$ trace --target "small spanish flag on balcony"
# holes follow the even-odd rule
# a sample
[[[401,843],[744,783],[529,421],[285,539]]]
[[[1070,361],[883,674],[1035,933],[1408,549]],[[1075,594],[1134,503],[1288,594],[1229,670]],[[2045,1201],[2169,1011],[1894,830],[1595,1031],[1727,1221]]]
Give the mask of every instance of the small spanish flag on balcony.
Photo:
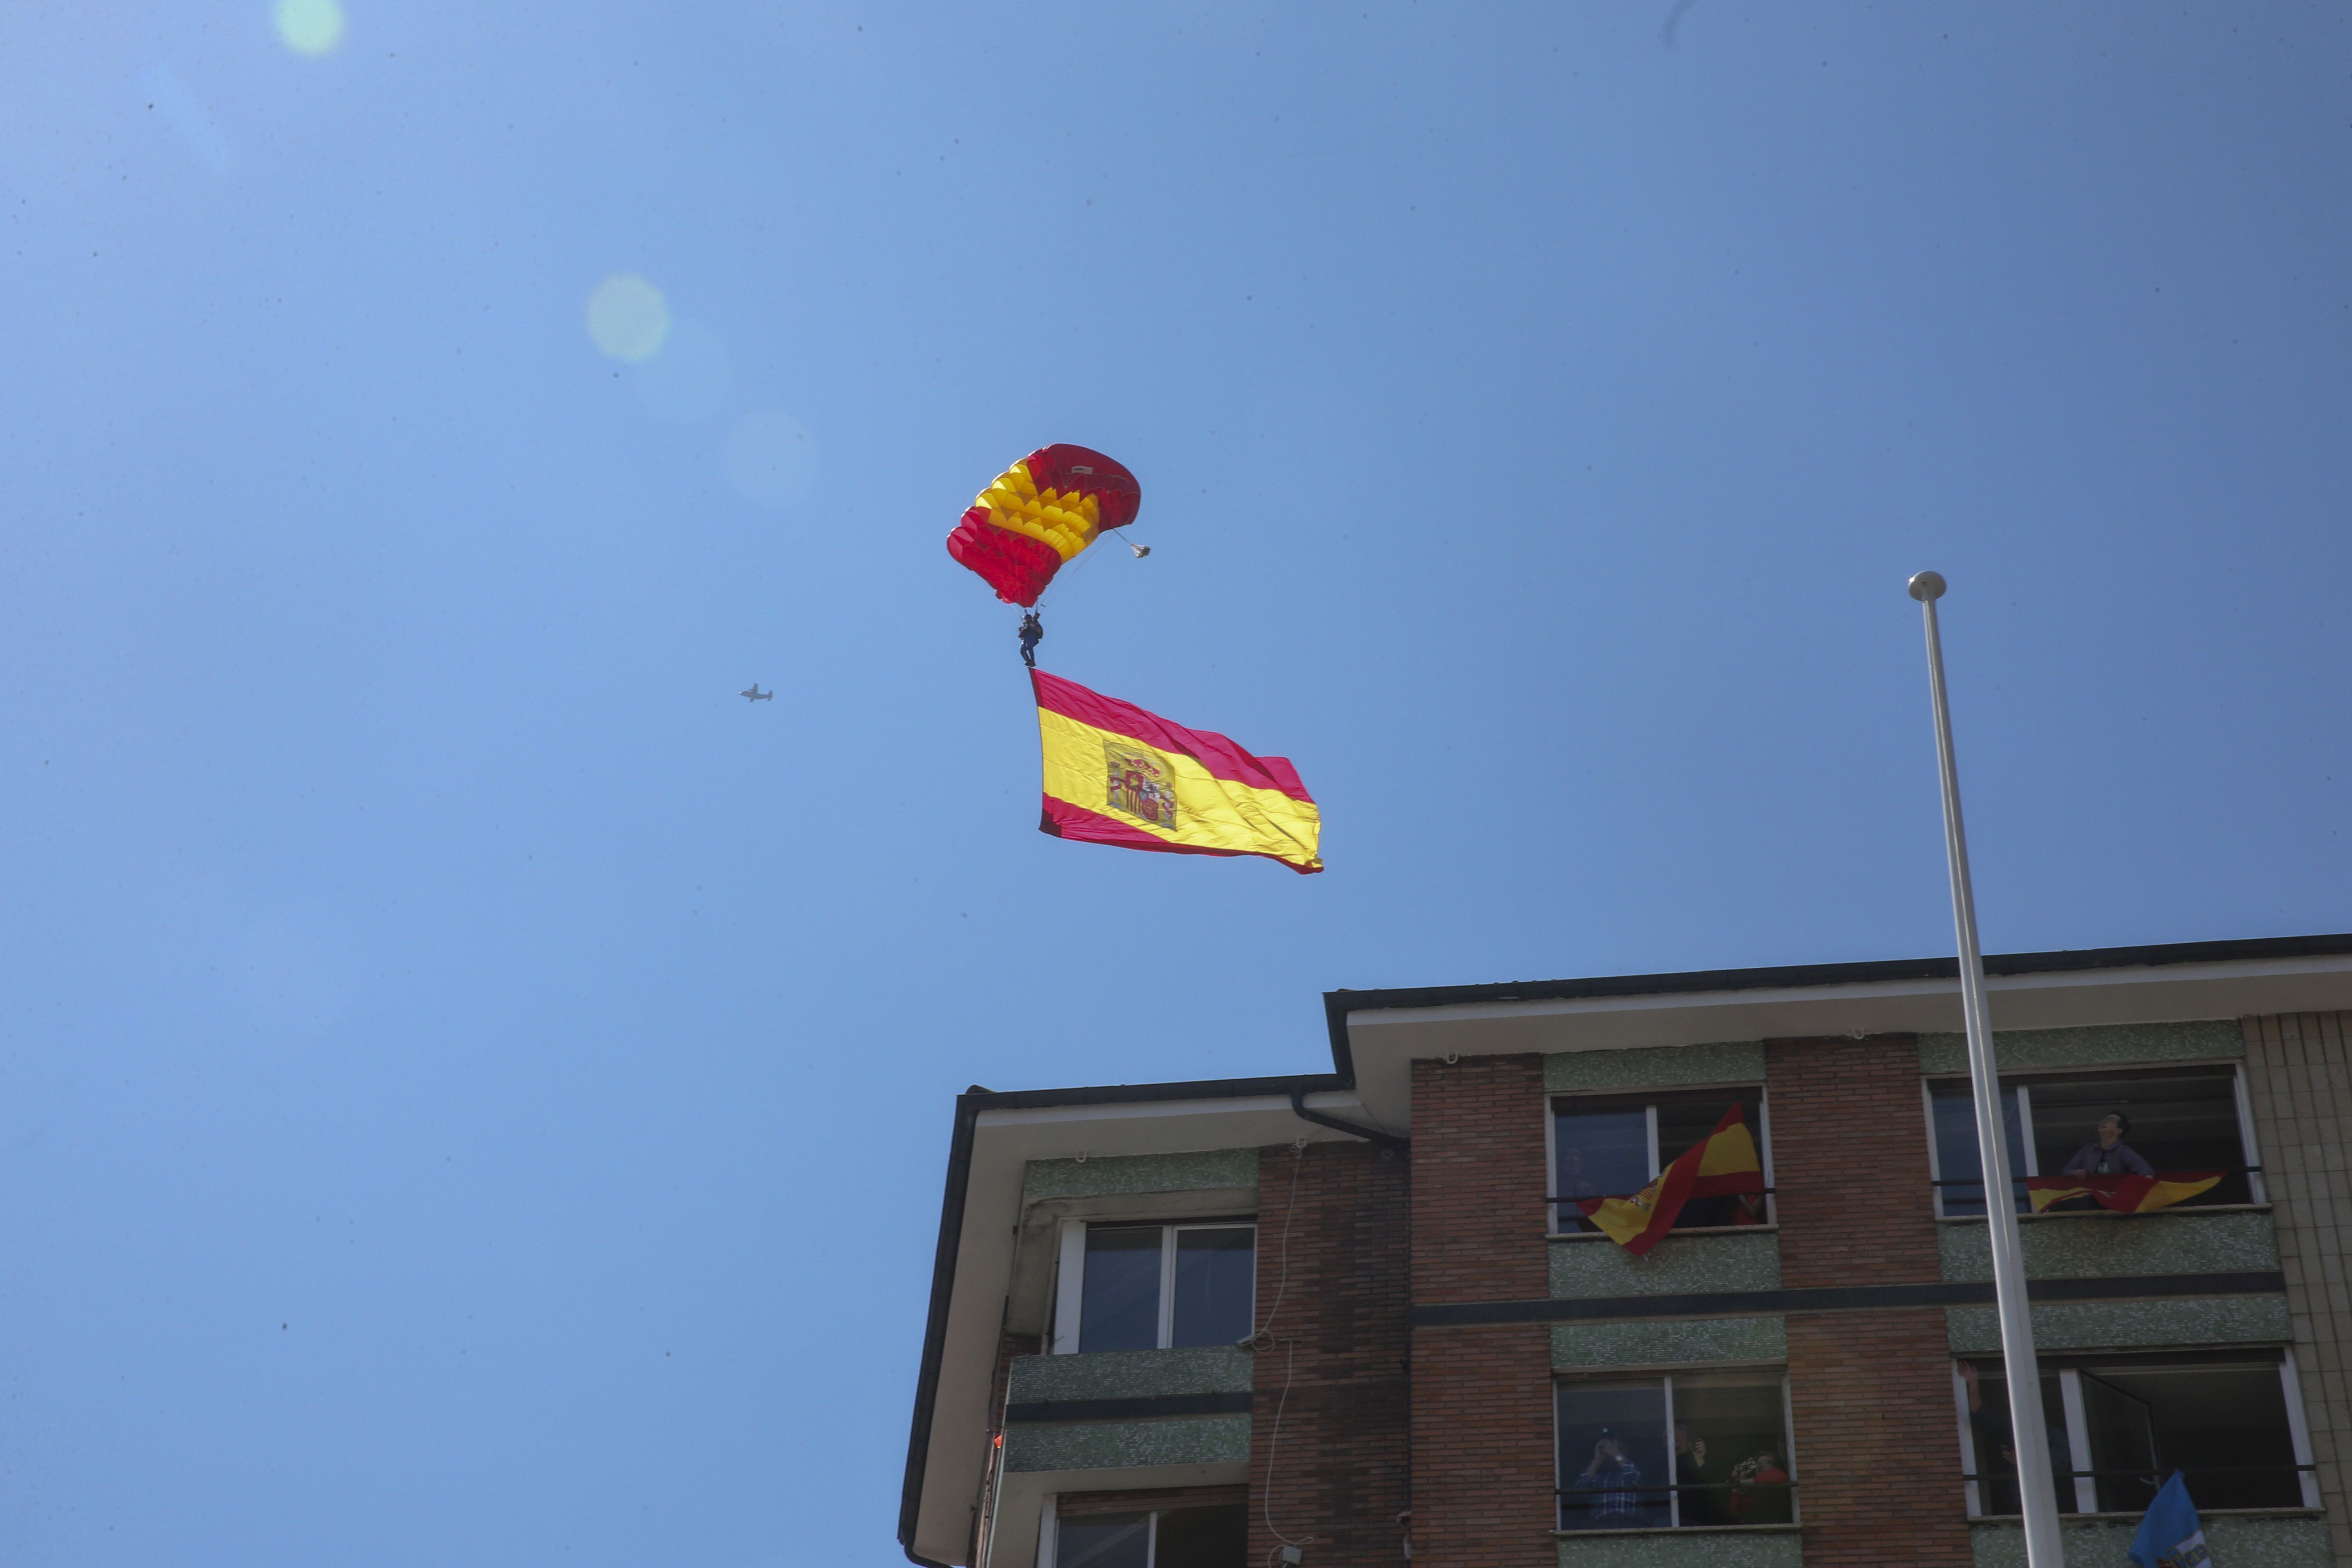
[[[1225,856],[1255,855],[1274,858],[1302,873],[1320,872],[1318,809],[1286,758],[1254,756],[1221,734],[1185,729],[1134,706],[1039,670],[1032,670],[1042,738],[1044,797],[1041,831],[1061,837],[1161,852]]]
[[[1647,1187],[1631,1196],[1580,1200],[1574,1205],[1605,1234],[1633,1254],[1644,1254],[1669,1232],[1687,1202],[1696,1198],[1759,1194],[1764,1191],[1760,1162],[1739,1105],[1732,1105],[1708,1137],[1682,1153]]]
[[[2042,1212],[2053,1204],[2088,1195],[2101,1206],[2120,1213],[2144,1213],[2164,1208],[2199,1195],[2215,1186],[2226,1173],[2215,1172],[2158,1173],[2155,1176],[2081,1174],[2025,1178],[2025,1184],[2034,1212]]]

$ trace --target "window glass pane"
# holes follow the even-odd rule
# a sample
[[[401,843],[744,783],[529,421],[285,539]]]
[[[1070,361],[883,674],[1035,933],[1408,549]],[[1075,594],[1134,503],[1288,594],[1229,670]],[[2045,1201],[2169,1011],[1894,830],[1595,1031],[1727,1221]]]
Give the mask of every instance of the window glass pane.
[[[1165,1510],[1158,1515],[1155,1568],[1246,1568],[1247,1506],[1236,1505]]]
[[[1177,1237],[1171,1345],[1178,1347],[1232,1344],[1251,1333],[1255,1261],[1255,1226],[1179,1228]]]
[[[1660,1527],[1670,1523],[1664,1384],[1658,1380],[1616,1384],[1561,1384],[1557,1392],[1560,1529],[1569,1530]]]
[[[1059,1520],[1056,1550],[1056,1568],[1150,1568],[1150,1514],[1096,1516]]]
[[[1982,1184],[1983,1168],[1979,1153],[1970,1086],[1965,1081],[1948,1081],[1932,1084],[1930,1092],[1938,1172],[1945,1184],[1939,1189],[1945,1215],[1980,1215],[1986,1213]],[[2032,1212],[2021,1185],[2024,1142],[2015,1091],[2005,1089],[2001,1096],[2011,1173],[2021,1181],[2012,1191],[2019,1213]]]
[[[1729,1108],[1738,1105],[1761,1161],[1763,1143],[1760,1089],[1738,1089],[1657,1098],[1658,1158],[1662,1169],[1685,1152],[1707,1138]],[[1690,1199],[1675,1223],[1676,1228],[1761,1223],[1764,1205],[1760,1197],[1743,1202],[1738,1196],[1722,1195]]]
[[[2130,1127],[2120,1141],[2158,1172],[2225,1169],[2244,1165],[2233,1079],[2224,1071],[2146,1075],[2110,1075],[2075,1079],[2032,1079],[2030,1084],[2038,1166],[2044,1174],[2060,1174],[2079,1153],[2095,1159],[2098,1122],[2110,1112],[2126,1116]],[[2251,1202],[2251,1188],[2244,1174],[2234,1171],[2215,1188],[2188,1202],[2198,1205]],[[2094,1207],[2090,1198],[2070,1200],[2066,1207]]]
[[[1087,1231],[1079,1347],[1081,1352],[1151,1349],[1158,1346],[1160,1278],[1163,1226],[1090,1227]]]
[[[1979,1479],[1979,1507],[1981,1513],[2016,1515],[2022,1510],[2005,1374],[2000,1364],[1964,1363],[1973,1448],[1970,1469]],[[2070,1473],[2074,1468],[2066,1429],[2063,1389],[2055,1372],[2045,1372],[2041,1379],[2045,1439],[2050,1453],[2058,1512],[2078,1512],[2076,1496]]]
[[[1647,1111],[1640,1105],[1611,1100],[1601,1105],[1565,1099],[1555,1103],[1555,1170],[1553,1195],[1561,1199],[1633,1195],[1651,1180]],[[1557,1222],[1562,1230],[1594,1228],[1572,1206],[1561,1204]]]
[[[2300,1506],[2302,1501],[2279,1367],[2274,1362],[2224,1365],[2099,1366],[2080,1370],[2095,1470],[2103,1471],[2097,1481],[2102,1510],[2138,1511],[2146,1510],[2164,1479],[2179,1468],[2200,1510]]]
[[[1780,1379],[1748,1377],[1676,1377],[1674,1382],[1675,1477],[1680,1498],[1680,1522],[1685,1526],[1792,1522]]]

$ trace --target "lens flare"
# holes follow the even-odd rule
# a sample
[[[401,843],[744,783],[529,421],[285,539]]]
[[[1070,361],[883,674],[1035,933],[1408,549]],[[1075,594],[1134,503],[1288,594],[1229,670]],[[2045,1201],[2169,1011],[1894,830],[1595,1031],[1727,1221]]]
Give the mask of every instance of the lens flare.
[[[730,482],[746,500],[766,510],[780,510],[803,498],[814,480],[817,463],[816,448],[807,431],[783,409],[769,408],[751,414],[735,427],[727,443],[724,466]]]
[[[639,276],[625,274],[609,277],[592,293],[587,305],[587,329],[597,348],[608,356],[629,363],[646,360],[659,351],[669,331],[670,318],[661,291]]]
[[[277,0],[274,12],[276,28],[284,45],[299,53],[313,57],[328,55],[341,44],[346,26],[346,18],[339,0]]]

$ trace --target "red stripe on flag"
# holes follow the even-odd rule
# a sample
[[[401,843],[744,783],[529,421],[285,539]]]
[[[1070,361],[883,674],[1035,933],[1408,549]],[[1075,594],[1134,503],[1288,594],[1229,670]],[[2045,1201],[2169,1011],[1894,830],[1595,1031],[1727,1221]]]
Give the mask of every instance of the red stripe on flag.
[[[1031,671],[1038,707],[1090,726],[1131,738],[1154,748],[1192,756],[1217,779],[1278,792],[1300,802],[1314,803],[1287,758],[1255,756],[1222,734],[1186,729],[1125,701],[1104,696],[1039,669]]]

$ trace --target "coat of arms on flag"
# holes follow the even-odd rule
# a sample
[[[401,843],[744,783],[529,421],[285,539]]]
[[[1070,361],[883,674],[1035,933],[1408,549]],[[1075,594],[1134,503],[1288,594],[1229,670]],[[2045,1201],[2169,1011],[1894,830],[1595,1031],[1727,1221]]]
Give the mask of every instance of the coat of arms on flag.
[[[1166,772],[1149,752],[1114,741],[1105,741],[1108,805],[1171,831],[1177,827],[1177,800]]]

